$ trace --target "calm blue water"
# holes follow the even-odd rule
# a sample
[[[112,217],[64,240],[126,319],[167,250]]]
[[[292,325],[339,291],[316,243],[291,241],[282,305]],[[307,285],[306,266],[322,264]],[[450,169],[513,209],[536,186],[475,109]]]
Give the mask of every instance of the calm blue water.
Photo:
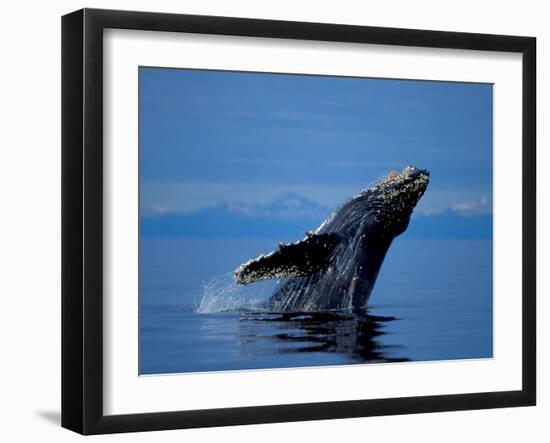
[[[146,374],[312,366],[382,362],[439,360],[492,357],[492,242],[488,240],[418,240],[396,238],[382,267],[366,313],[360,316],[285,316],[261,312],[261,303],[270,295],[274,282],[266,282],[237,288],[232,282],[231,272],[242,262],[273,249],[279,240],[235,239],[141,238],[140,243],[140,374]]]

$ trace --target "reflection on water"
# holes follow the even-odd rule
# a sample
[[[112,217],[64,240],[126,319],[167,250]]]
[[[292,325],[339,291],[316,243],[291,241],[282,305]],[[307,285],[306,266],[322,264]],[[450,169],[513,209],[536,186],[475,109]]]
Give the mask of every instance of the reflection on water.
[[[150,239],[141,242],[139,342],[139,374],[155,374],[307,367],[402,361],[424,361],[487,358],[493,357],[492,286],[492,244],[490,240],[400,240],[395,243],[382,268],[367,311],[357,315],[336,313],[300,314],[281,314],[261,312],[262,303],[271,293],[270,282],[237,288],[227,271],[253,255],[256,250],[270,250],[274,243],[263,245],[250,240],[230,242],[218,240]]]
[[[265,346],[270,343],[276,346],[275,353],[280,354],[311,353],[318,352],[340,354],[348,359],[358,362],[387,362],[405,361],[409,359],[390,357],[384,353],[391,348],[393,354],[397,346],[384,345],[377,342],[376,338],[383,334],[384,323],[394,321],[395,317],[387,317],[370,315],[366,312],[357,314],[337,313],[325,312],[327,313],[245,313],[240,317],[239,340],[243,347],[242,353],[257,354],[274,351]],[[270,328],[262,328],[262,323],[267,323]]]
[[[160,374],[182,372],[305,367],[310,366],[327,366],[366,363],[400,362],[409,360],[405,355],[406,349],[399,344],[383,342],[391,325],[402,321],[391,317],[373,315],[368,312],[358,314],[338,313],[274,313],[254,311],[226,312],[204,314],[157,305],[144,308],[147,312],[146,319],[140,326],[140,374]]]

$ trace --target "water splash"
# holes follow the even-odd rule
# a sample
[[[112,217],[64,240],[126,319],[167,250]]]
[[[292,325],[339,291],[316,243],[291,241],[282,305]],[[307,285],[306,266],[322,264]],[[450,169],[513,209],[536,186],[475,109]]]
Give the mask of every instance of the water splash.
[[[233,273],[228,273],[212,279],[203,286],[202,297],[195,311],[198,313],[213,313],[243,311],[261,311],[266,310],[267,302],[274,289],[278,281],[271,281],[259,282],[253,285],[237,285],[234,280]]]

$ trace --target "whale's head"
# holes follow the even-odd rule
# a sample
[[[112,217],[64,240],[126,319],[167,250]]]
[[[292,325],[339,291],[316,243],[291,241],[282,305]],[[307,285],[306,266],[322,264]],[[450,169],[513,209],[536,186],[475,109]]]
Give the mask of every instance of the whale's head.
[[[430,173],[426,170],[417,168],[413,166],[406,166],[401,173],[391,172],[377,183],[363,191],[354,198],[364,217],[368,218],[368,225],[371,229],[375,225],[377,231],[387,233],[390,238],[400,234],[407,228],[412,212],[428,187]]]

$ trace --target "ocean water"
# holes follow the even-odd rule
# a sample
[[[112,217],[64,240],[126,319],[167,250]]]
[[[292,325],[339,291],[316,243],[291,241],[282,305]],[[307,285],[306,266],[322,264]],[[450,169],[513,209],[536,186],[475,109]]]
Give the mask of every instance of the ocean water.
[[[492,240],[408,239],[404,236],[396,238],[387,255],[365,312],[360,315],[340,314],[296,315],[268,313],[262,310],[262,304],[269,296],[276,282],[263,282],[245,286],[236,286],[232,280],[232,272],[240,263],[275,248],[279,240],[253,239],[226,239],[142,238],[140,242],[140,265],[139,362],[140,374],[151,374],[377,363],[384,362],[491,358],[493,353]]]

